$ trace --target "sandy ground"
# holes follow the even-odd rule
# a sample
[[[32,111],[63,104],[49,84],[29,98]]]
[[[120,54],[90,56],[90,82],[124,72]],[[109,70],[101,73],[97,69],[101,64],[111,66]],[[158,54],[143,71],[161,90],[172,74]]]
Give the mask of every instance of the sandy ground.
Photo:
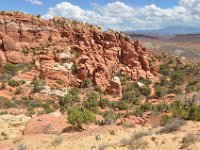
[[[200,137],[197,141],[187,144],[183,144],[182,139],[185,136],[190,133],[196,135],[200,135],[200,122],[188,122],[184,125],[183,125],[179,131],[174,132],[166,134],[165,133],[161,134],[156,133],[161,127],[154,128],[150,125],[146,125],[144,126],[138,125],[132,128],[126,128],[119,126],[106,126],[96,127],[98,126],[91,127],[87,130],[80,132],[69,133],[55,134],[47,134],[23,135],[21,134],[24,127],[24,123],[30,119],[30,118],[22,115],[18,116],[4,115],[0,117],[1,128],[0,131],[1,133],[0,150],[63,150],[91,150],[89,149],[98,150],[125,150],[129,148],[126,145],[127,141],[129,141],[134,134],[142,132],[147,134],[141,138],[143,142],[145,141],[146,143],[143,149],[152,150],[174,150],[181,149],[194,150],[198,150],[200,146]],[[5,135],[2,133],[6,133],[6,138],[2,139]]]

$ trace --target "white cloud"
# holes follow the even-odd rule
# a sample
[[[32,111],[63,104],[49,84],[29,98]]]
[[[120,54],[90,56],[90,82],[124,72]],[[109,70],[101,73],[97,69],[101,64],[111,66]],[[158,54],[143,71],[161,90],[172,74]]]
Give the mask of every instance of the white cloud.
[[[35,5],[39,5],[43,4],[41,1],[37,0],[25,0]]]
[[[85,21],[90,23],[97,24],[102,26],[106,29],[111,28],[118,30],[146,29],[164,27],[170,25],[184,25],[200,27],[200,0],[180,0],[179,5],[169,8],[164,9],[159,7],[154,4],[149,5],[139,8],[135,8],[128,5],[122,2],[117,1],[112,3],[109,3],[104,6],[98,5],[100,4],[93,3],[90,5],[94,8],[90,10],[85,10],[68,2],[63,2],[54,6],[56,7],[49,8],[48,12],[42,17],[49,18],[56,16],[61,16],[82,21]]]
[[[57,6],[53,8],[49,8],[48,14],[45,16],[50,17],[52,17],[56,15],[56,16],[60,16],[69,17],[75,19],[82,19],[82,16],[83,18],[85,12],[78,6],[73,5],[67,2],[62,2],[62,3],[55,5]]]
[[[134,12],[133,8],[121,2],[115,1],[117,2],[112,3],[108,3],[105,7],[103,7],[100,9],[101,13],[102,14],[103,14],[110,17],[132,17],[134,13]]]

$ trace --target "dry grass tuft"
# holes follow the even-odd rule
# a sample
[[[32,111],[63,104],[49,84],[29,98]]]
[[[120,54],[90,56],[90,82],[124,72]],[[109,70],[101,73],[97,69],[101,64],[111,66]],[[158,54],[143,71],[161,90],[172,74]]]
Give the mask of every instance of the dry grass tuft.
[[[199,136],[189,133],[189,134],[186,135],[186,136],[182,138],[182,143],[187,144],[194,143],[200,141],[200,140]]]
[[[181,119],[177,118],[174,118],[172,119],[167,123],[165,125],[162,129],[159,130],[159,133],[170,133],[176,131],[178,131],[180,128],[184,123],[185,122]]]
[[[55,138],[54,138],[51,143],[53,146],[57,146],[61,144],[63,140],[64,139],[60,136]]]

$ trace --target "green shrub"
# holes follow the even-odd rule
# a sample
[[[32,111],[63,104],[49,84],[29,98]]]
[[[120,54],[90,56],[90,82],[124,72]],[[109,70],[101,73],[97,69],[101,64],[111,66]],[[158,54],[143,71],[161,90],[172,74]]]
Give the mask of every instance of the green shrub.
[[[111,106],[113,110],[117,110],[119,106],[119,103],[115,101],[114,101],[110,103],[110,108]]]
[[[122,100],[128,103],[135,104],[139,101],[138,100],[136,93],[136,85],[134,84],[130,84],[128,85],[124,87],[123,86],[122,95]]]
[[[143,111],[141,109],[137,108],[131,113],[135,116],[137,116],[142,117],[143,113]]]
[[[165,125],[170,121],[171,117],[167,115],[162,115],[160,121],[160,125],[163,126]]]
[[[23,54],[28,55],[30,51],[31,50],[25,49],[23,49],[22,52]]]
[[[127,110],[128,109],[128,105],[124,100],[123,102],[122,100],[118,102],[118,106],[119,110]]]
[[[180,94],[182,94],[183,90],[181,87],[177,86],[176,86],[173,88],[169,89],[169,93]]]
[[[22,63],[23,72],[27,72],[33,69],[34,67],[34,65],[30,63],[24,63],[23,65]]]
[[[123,92],[128,91],[133,91],[135,89],[136,85],[134,83],[130,83],[132,84],[129,84],[124,87],[123,88]]]
[[[104,109],[110,105],[110,103],[108,99],[106,98],[101,98],[99,101],[98,107],[99,106],[103,109]]]
[[[164,75],[169,75],[170,73],[170,69],[168,65],[167,64],[163,64],[161,65],[160,66],[160,73]]]
[[[28,101],[30,99],[26,96],[22,96],[22,100],[24,101]]]
[[[195,120],[200,121],[200,106],[195,106],[194,104],[185,102],[181,102],[179,99],[178,101],[174,101],[174,102],[170,104],[170,111],[172,112],[173,116],[180,117],[182,117],[184,119],[191,120]]]
[[[197,84],[199,82],[196,80],[191,80],[193,81],[189,81],[187,85],[188,86],[192,86]]]
[[[150,103],[146,102],[140,106],[140,108],[143,112],[150,111],[153,109],[153,105]]]
[[[197,80],[195,80],[188,82],[188,83],[185,90],[186,90],[187,93],[194,91],[197,91],[198,90],[198,86],[196,86],[198,82]]]
[[[76,96],[78,96],[78,95],[80,92],[79,88],[73,87],[75,88],[73,88],[69,90],[69,94]]]
[[[71,111],[68,112],[68,119],[69,123],[76,126],[77,128],[82,129],[82,125],[85,124],[92,123],[90,122],[95,122],[95,117],[93,113],[87,109],[83,108],[72,108]]]
[[[138,100],[138,99],[136,95],[133,91],[125,91],[127,92],[123,92],[122,96],[122,100],[132,104],[137,104]]]
[[[28,107],[26,115],[29,116],[31,116],[35,114],[34,107]]]
[[[10,79],[17,74],[18,71],[22,70],[24,72],[31,70],[33,68],[33,64],[28,63],[20,64],[16,64],[6,63],[5,65],[4,63],[2,76],[1,78],[5,80],[9,80]]]
[[[2,90],[6,88],[5,82],[2,82],[0,89]]]
[[[8,100],[7,98],[0,96],[0,106],[2,109],[15,108],[18,106],[19,106],[19,102],[16,100]]]
[[[82,87],[85,88],[89,86],[90,82],[91,81],[87,78],[86,78],[82,80]]]
[[[18,95],[23,93],[23,90],[20,88],[16,88],[15,95]]]
[[[151,89],[147,86],[142,86],[140,89],[140,91],[143,95],[148,97],[148,95],[149,97],[151,93]]]
[[[152,81],[148,79],[140,78],[139,82],[143,83],[144,84],[149,85],[153,82]]]
[[[200,106],[196,106],[195,108],[194,115],[194,120],[199,121],[200,121]]]
[[[103,114],[104,120],[104,125],[112,125],[116,122],[117,118],[117,117],[113,112],[109,111],[107,112],[105,112],[104,116]]]
[[[169,108],[170,112],[173,112],[171,113],[175,116],[180,116],[182,112],[181,110],[183,103],[179,100],[177,100],[171,103]]]
[[[42,104],[43,110],[44,108],[44,113],[47,114],[52,113],[54,111],[49,104]]]
[[[37,93],[41,91],[43,89],[42,86],[43,85],[42,81],[35,78],[34,78],[31,83],[32,87],[32,89],[33,93]]]
[[[165,77],[161,77],[160,80],[160,85],[163,86],[168,87],[169,83],[168,78]]]
[[[170,77],[171,79],[172,84],[175,85],[181,85],[184,81],[184,74],[182,72],[178,71],[174,72],[173,72]]]
[[[72,72],[75,76],[78,72],[78,68],[77,64],[73,64],[72,67]]]
[[[41,103],[40,103],[36,100],[31,100],[27,99],[23,101],[23,104],[29,108],[31,108],[42,107]]]
[[[127,122],[123,122],[122,126],[126,128],[133,128],[134,126],[134,124],[132,123]]]
[[[5,111],[1,111],[0,113],[0,117],[2,115],[8,114],[9,113]]]
[[[86,100],[84,102],[84,107],[96,113],[97,113],[98,109],[97,105],[98,107],[98,100],[99,96],[95,93],[90,93],[89,95],[88,93]]]
[[[22,85],[26,83],[26,81],[24,80],[20,80],[18,81],[19,85]]]
[[[57,82],[55,83],[62,85],[64,84],[64,81],[60,79],[55,81]]]
[[[12,79],[13,80],[9,80],[8,82],[8,86],[9,85],[12,87],[18,86],[19,84],[17,81]]]
[[[87,96],[86,101],[86,105],[85,106],[89,108],[90,107],[94,106],[98,106],[98,102],[99,96],[95,93],[89,93]]]
[[[80,98],[76,92],[77,91],[72,90],[74,91],[70,90],[70,92],[66,95],[64,96],[66,97],[61,97],[60,101],[61,111],[63,111],[67,110],[71,107],[73,103],[77,102],[81,99]]]
[[[21,68],[17,65],[12,64],[10,63],[6,63],[3,67],[3,73],[6,73],[11,75],[12,76],[16,75],[17,71],[19,71]]]
[[[160,86],[156,86],[155,89],[155,96],[158,98],[164,96],[166,94],[166,90],[162,87]]]
[[[160,104],[153,105],[153,111],[157,113],[165,112],[169,110],[169,108],[168,104],[162,103],[158,103]]]
[[[187,93],[191,93],[189,92],[195,91],[195,87],[193,86],[186,86],[186,90],[185,88],[186,92]]]
[[[149,111],[153,110],[153,107],[151,103],[146,103],[148,102],[145,103],[141,105],[139,106],[141,107],[138,107],[134,110],[132,114],[136,116],[142,116],[143,113]]]

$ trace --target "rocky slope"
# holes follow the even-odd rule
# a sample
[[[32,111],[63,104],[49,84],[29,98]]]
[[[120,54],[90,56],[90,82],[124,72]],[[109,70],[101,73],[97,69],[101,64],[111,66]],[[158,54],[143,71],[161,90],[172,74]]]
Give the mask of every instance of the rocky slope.
[[[18,64],[25,63],[30,63],[34,64],[34,67],[30,74],[33,76],[42,75],[48,81],[48,85],[52,87],[56,84],[55,80],[62,80],[68,87],[73,86],[81,86],[82,81],[85,79],[89,79],[93,85],[98,86],[103,91],[107,91],[107,93],[121,95],[120,82],[118,78],[114,78],[116,73],[121,72],[121,74],[125,74],[131,76],[133,80],[137,80],[141,77],[151,79],[157,76],[157,69],[151,64],[152,60],[150,51],[142,46],[142,44],[137,40],[134,44],[125,34],[112,31],[104,32],[99,27],[80,22],[79,22],[57,17],[49,20],[44,20],[39,17],[25,14],[18,12],[10,12],[2,11],[0,14],[0,63],[1,67],[6,63]],[[24,74],[19,74],[18,77],[30,79],[30,75]],[[71,74],[73,67],[76,67],[76,75]],[[39,73],[34,74],[34,70]]]

